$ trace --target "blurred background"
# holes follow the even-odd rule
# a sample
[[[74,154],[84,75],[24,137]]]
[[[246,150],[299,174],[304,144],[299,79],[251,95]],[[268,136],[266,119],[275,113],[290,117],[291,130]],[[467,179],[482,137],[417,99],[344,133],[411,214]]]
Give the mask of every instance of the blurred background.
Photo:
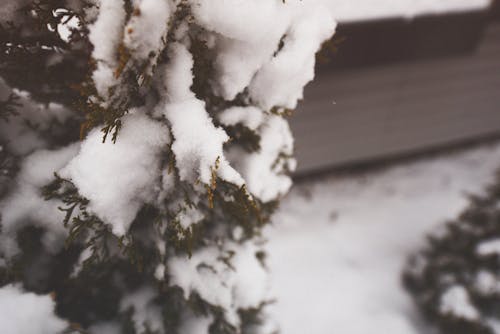
[[[497,109],[500,104],[500,1],[478,0],[384,0],[380,1],[358,0],[328,0],[339,23],[334,39],[324,49],[318,60],[315,80],[307,86],[303,102],[291,120],[293,132],[295,136],[299,175],[331,168],[408,155],[499,136],[500,132],[500,114]]]
[[[285,334],[364,334],[368,333],[401,334],[500,334],[500,185],[496,174],[500,161],[500,1],[476,0],[328,0],[338,21],[337,32],[318,57],[315,80],[306,87],[304,99],[291,118],[298,162],[295,186],[275,217],[275,224],[267,232],[269,243],[269,260],[276,300],[272,311]],[[484,248],[490,251],[486,255],[477,251]],[[493,190],[487,191],[488,185],[497,183]]]

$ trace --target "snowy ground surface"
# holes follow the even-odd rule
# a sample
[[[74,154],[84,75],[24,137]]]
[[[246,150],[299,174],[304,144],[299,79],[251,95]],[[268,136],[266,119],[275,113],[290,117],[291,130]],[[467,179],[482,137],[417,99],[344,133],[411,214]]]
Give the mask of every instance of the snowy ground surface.
[[[326,0],[332,11],[333,17],[339,22],[356,21],[374,19],[396,17],[404,17],[409,18],[421,15],[434,14],[440,14],[450,12],[458,12],[483,9],[487,7],[491,4],[491,0],[376,0]]]
[[[500,142],[448,155],[393,167],[380,171],[348,176],[331,176],[297,185],[283,204],[275,219],[275,225],[267,231],[269,238],[269,264],[272,271],[273,287],[277,300],[273,310],[275,318],[280,322],[282,333],[291,334],[359,334],[374,333],[403,334],[431,333],[428,328],[424,329],[410,298],[401,286],[400,274],[408,255],[422,247],[426,235],[457,215],[467,205],[466,194],[478,192],[493,179],[494,172],[500,165]]]

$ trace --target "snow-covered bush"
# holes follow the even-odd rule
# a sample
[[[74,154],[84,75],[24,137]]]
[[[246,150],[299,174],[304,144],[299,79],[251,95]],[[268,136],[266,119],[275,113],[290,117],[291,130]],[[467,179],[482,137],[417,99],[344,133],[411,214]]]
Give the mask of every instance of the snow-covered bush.
[[[264,312],[272,298],[267,288],[264,246],[260,231],[291,184],[288,174],[294,167],[292,137],[285,117],[297,104],[305,84],[314,78],[315,53],[334,32],[335,23],[320,0],[6,0],[0,8],[0,40],[2,44],[0,72],[0,217],[0,309],[18,313],[39,311],[38,316],[31,316],[28,325],[22,316],[0,317],[0,326],[12,333],[53,333],[63,330],[88,333],[269,333],[277,329]]]
[[[474,334],[500,334],[500,177],[498,182],[489,188],[484,196],[472,196],[470,205],[456,220],[447,224],[444,230],[437,234],[429,237],[429,244],[422,252],[412,257],[404,275],[406,285],[425,315],[440,328],[442,333]]]

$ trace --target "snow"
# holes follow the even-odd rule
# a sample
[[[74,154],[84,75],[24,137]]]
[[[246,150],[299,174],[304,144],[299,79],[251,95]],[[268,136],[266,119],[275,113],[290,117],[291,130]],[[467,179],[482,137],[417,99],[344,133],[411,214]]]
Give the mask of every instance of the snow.
[[[83,142],[79,153],[69,164],[60,171],[61,177],[70,179],[78,188],[81,195],[90,200],[89,209],[106,223],[111,225],[113,233],[119,236],[124,235],[140,209],[144,203],[153,203],[158,196],[160,189],[154,186],[159,182],[161,175],[161,155],[170,140],[168,127],[162,123],[153,120],[139,111],[123,116],[119,139],[114,143],[108,140],[102,144],[102,132],[98,129],[94,129]]]
[[[264,120],[264,113],[258,108],[253,106],[243,107],[237,106],[226,109],[218,114],[218,120],[223,124],[227,126],[233,126],[239,123],[252,130],[256,130],[262,124]]]
[[[500,238],[499,238],[491,240],[485,241],[479,244],[476,251],[478,255],[483,256],[495,255],[500,256]]]
[[[168,65],[164,75],[166,95],[166,100],[163,108],[165,116],[170,121],[174,141],[171,148],[176,158],[176,165],[179,171],[180,180],[195,183],[198,179],[205,184],[211,184],[214,170],[220,178],[240,186],[245,182],[240,175],[230,166],[223,153],[223,144],[230,139],[222,128],[216,127],[205,109],[205,103],[195,97],[194,93],[189,90],[193,80],[191,71],[193,64],[192,56],[184,45],[178,43],[171,45],[170,52],[172,61]]]
[[[143,287],[124,297],[120,304],[120,309],[123,313],[130,309],[133,309],[132,319],[137,333],[143,333],[148,329],[152,332],[164,333],[163,320],[160,307],[153,304],[153,300],[158,296],[152,287]]]
[[[96,88],[100,96],[104,98],[108,96],[108,90],[115,82],[114,71],[118,60],[117,50],[123,36],[123,27],[126,15],[123,0],[100,0],[98,16],[95,22],[89,28],[89,39],[94,48],[92,54],[93,59],[97,61],[97,67],[92,76]]]
[[[72,32],[80,29],[81,23],[77,16],[70,16],[70,11],[69,13],[67,9],[59,8],[53,12],[53,15],[59,17],[61,20],[57,27],[57,32],[62,40],[66,42],[69,42],[71,38]]]
[[[216,54],[215,63],[216,79],[214,83],[214,91],[226,100],[231,100],[249,86],[250,96],[259,107],[269,110],[277,102],[281,106],[294,106],[298,98],[301,98],[303,85],[312,79],[311,60],[323,41],[333,35],[335,24],[329,11],[320,0],[298,1],[279,1],[257,0],[252,1],[238,0],[229,1],[221,0],[191,0],[194,18],[205,30],[216,33],[210,36]],[[291,50],[280,55],[279,49],[281,38],[290,37]],[[294,81],[290,82],[291,77]]]
[[[51,232],[46,234],[46,238],[44,243],[47,248],[54,251],[58,250],[62,245],[66,236],[67,232],[61,222],[65,215],[57,208],[62,204],[56,200],[45,201],[40,192],[40,188],[48,184],[53,180],[54,172],[61,168],[71,159],[76,155],[78,148],[78,144],[74,144],[58,150],[39,150],[25,158],[19,174],[16,179],[16,190],[10,194],[0,202],[0,211],[2,214],[2,232],[12,237],[20,229],[30,223],[34,223],[46,228]],[[15,250],[9,250],[1,249],[8,254],[12,254]],[[4,248],[5,245],[0,244],[0,248]]]
[[[482,295],[487,296],[493,294],[500,294],[500,277],[496,275],[489,271],[482,270],[477,273],[475,284],[475,289]]]
[[[182,228],[187,230],[190,226],[200,221],[204,218],[203,214],[197,209],[193,207],[186,207],[188,208],[183,208],[179,214],[178,213],[177,218]]]
[[[202,317],[190,315],[183,318],[182,324],[178,332],[180,334],[202,334],[209,333],[209,327],[213,320],[212,317]]]
[[[131,18],[125,27],[125,31],[124,44],[132,54],[132,57],[139,62],[144,62],[151,58],[156,60],[164,46],[164,40],[167,34],[172,4],[167,0],[136,0],[133,2],[134,10]],[[153,71],[149,67],[148,72]],[[150,75],[153,73],[146,73]]]
[[[331,176],[300,184],[293,189],[274,218],[274,225],[265,232],[268,241],[268,263],[271,273],[273,294],[277,300],[270,313],[279,323],[284,334],[321,334],[335,332],[346,334],[362,334],[372,332],[375,327],[379,333],[408,334],[426,334],[430,332],[423,324],[411,298],[401,286],[401,274],[409,255],[423,248],[427,234],[443,226],[445,221],[455,218],[467,205],[466,193],[478,193],[494,179],[494,173],[500,164],[500,143],[451,155],[394,167],[381,171],[343,176]]]
[[[315,55],[323,41],[327,40],[334,32],[335,26],[329,13],[322,7],[307,7],[302,9],[284,35],[284,46],[275,56],[258,70],[251,82],[249,88],[250,98],[264,110],[270,110],[274,105],[291,109],[296,108],[298,100],[303,98],[303,87],[314,78]]]
[[[469,11],[484,10],[493,2],[490,0],[392,0],[326,0],[334,18],[339,22],[361,21],[366,20],[396,17],[400,17],[411,18],[417,16]]]
[[[25,292],[15,285],[7,285],[0,288],[0,322],[3,334],[49,334],[60,333],[68,326],[67,322],[57,317],[54,313],[55,302],[47,295],[43,296]]]
[[[0,100],[6,100],[11,93],[19,97],[18,103],[21,104],[17,108],[22,117],[11,117],[8,122],[0,121],[0,138],[7,142],[15,142],[17,145],[9,145],[9,150],[17,155],[26,155],[32,153],[34,150],[46,148],[49,144],[43,134],[43,132],[51,130],[58,130],[61,126],[57,124],[63,124],[71,118],[74,114],[70,109],[56,103],[43,104],[32,101],[28,92],[10,88],[2,78],[0,78]]]
[[[468,320],[477,320],[479,317],[479,313],[475,307],[471,304],[469,296],[467,290],[463,286],[457,285],[453,285],[445,291],[441,298],[439,308],[440,312],[444,314],[450,315],[457,318],[462,318]]]
[[[291,179],[285,172],[287,165],[292,171],[294,168],[294,160],[290,159],[286,163],[280,160],[280,155],[291,156],[293,153],[293,139],[287,121],[281,117],[276,115],[269,114],[264,116],[262,125],[257,129],[257,133],[261,138],[259,151],[248,154],[239,149],[232,150],[229,155],[229,159],[235,167],[243,176],[246,182],[249,192],[264,202],[267,202],[280,197],[286,194],[292,185]]]
[[[225,313],[226,320],[233,325],[239,325],[238,309],[257,307],[268,297],[269,288],[266,270],[262,266],[257,256],[260,249],[249,241],[240,245],[234,244],[226,245],[225,249],[221,250],[215,247],[208,247],[196,252],[189,259],[184,255],[171,258],[168,263],[170,277],[169,282],[182,288],[186,299],[194,292],[198,293],[204,300],[213,305],[222,307]],[[229,265],[225,263],[224,258],[228,259]]]
[[[293,4],[284,4],[279,1],[271,1],[261,0],[253,1],[235,0],[231,1],[217,0],[192,0],[193,15],[198,23],[208,31],[214,32],[216,56],[214,64],[217,78],[214,84],[216,92],[226,100],[232,100],[240,92],[249,85],[252,78],[258,69],[271,58],[273,53],[278,47],[279,41],[286,31],[289,23],[289,11]]]

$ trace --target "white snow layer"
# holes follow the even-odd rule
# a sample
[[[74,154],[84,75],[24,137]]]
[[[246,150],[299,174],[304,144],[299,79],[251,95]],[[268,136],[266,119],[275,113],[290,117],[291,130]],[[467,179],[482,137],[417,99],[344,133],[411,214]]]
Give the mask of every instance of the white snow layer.
[[[463,286],[457,285],[453,285],[445,291],[440,300],[439,310],[441,313],[449,315],[458,318],[462,318],[468,320],[477,320],[479,317],[479,313],[475,307],[471,304],[469,295],[467,291]]]
[[[15,154],[24,156],[33,152],[34,150],[46,148],[48,145],[47,141],[41,133],[52,130],[54,123],[58,124],[62,124],[73,116],[73,112],[70,109],[56,103],[43,104],[33,101],[28,92],[10,88],[2,78],[0,78],[0,100],[6,100],[11,93],[16,94],[19,98],[19,111],[21,111],[22,117],[11,117],[8,122],[0,122],[0,132],[2,139],[8,142],[15,141],[16,145],[10,145],[9,149]],[[30,122],[25,121],[27,118]]]
[[[466,193],[477,193],[494,180],[494,173],[500,164],[500,143],[454,155],[395,167],[384,171],[344,177],[331,177],[297,186],[285,200],[274,219],[276,223],[265,233],[269,241],[268,252],[268,264],[271,271],[273,293],[277,301],[272,310],[272,315],[279,323],[284,334],[322,334],[334,332],[345,334],[362,334],[374,332],[393,334],[424,334],[432,332],[422,325],[412,299],[401,286],[401,273],[409,255],[424,247],[426,235],[443,226],[445,222],[456,217],[467,205]]]
[[[54,313],[55,304],[49,295],[44,296],[26,292],[13,285],[6,285],[0,289],[0,316],[1,332],[4,334],[52,334],[61,333],[68,326],[67,322],[60,319]]]
[[[335,26],[332,22],[332,18],[323,6],[299,8],[300,12],[296,13],[291,26],[284,32],[283,39],[284,45],[273,58],[262,66],[255,74],[249,86],[250,98],[265,110],[270,110],[273,106],[277,106],[294,109],[298,102],[303,96],[303,87],[314,78],[315,55],[324,40],[328,39],[333,34]]]
[[[150,58],[156,59],[164,45],[164,40],[168,31],[169,21],[173,5],[170,1],[146,0],[133,0],[134,11],[130,20],[125,28],[125,33],[124,44],[132,54],[132,57],[140,62],[144,62]],[[151,71],[150,67],[147,71]]]
[[[2,214],[2,232],[14,238],[16,232],[23,227],[31,223],[35,223],[47,228],[49,233],[45,233],[44,245],[50,250],[56,251],[63,243],[67,232],[61,222],[65,215],[57,208],[62,204],[56,200],[47,201],[41,196],[40,188],[50,183],[54,177],[54,172],[61,168],[76,155],[78,148],[78,144],[75,144],[55,151],[45,150],[39,150],[25,158],[19,174],[16,179],[16,191],[11,193],[8,197],[0,201],[0,211]],[[8,254],[12,255],[15,250],[11,249],[5,249],[6,244],[1,244],[0,249]]]
[[[233,126],[239,124],[241,124],[248,128],[252,130],[256,130],[262,124],[264,120],[264,113],[258,108],[253,106],[243,107],[235,106],[237,107],[231,107],[225,110],[218,114],[218,120],[223,124],[227,126]]]
[[[500,294],[500,274],[493,274],[491,271],[481,270],[477,275],[475,281],[475,288],[477,292],[482,295],[487,296],[493,294]]]
[[[196,98],[193,92],[191,92],[193,59],[186,47],[179,42],[170,47],[171,62],[167,67],[164,75],[166,94],[166,99],[164,107],[164,114],[170,122],[174,141],[171,148],[176,158],[176,163],[181,180],[193,183],[199,178],[205,184],[210,184],[213,172],[218,161],[217,175],[223,179],[241,186],[245,182],[238,173],[230,166],[223,153],[223,144],[230,139],[223,129],[216,127],[205,109],[205,102]]]
[[[250,242],[246,242],[242,245],[227,245],[226,249],[220,250],[215,247],[205,248],[193,254],[191,258],[184,256],[178,256],[170,259],[168,265],[171,284],[181,286],[187,299],[193,291],[198,293],[204,300],[213,305],[221,306],[226,312],[225,316],[228,321],[236,326],[239,322],[238,309],[257,307],[269,297],[269,289],[266,271],[261,264],[257,256],[260,249]],[[230,265],[220,260],[225,258],[230,261]]]
[[[313,78],[314,55],[318,50],[322,42],[334,33],[335,24],[329,10],[324,5],[322,0],[297,1],[239,0],[228,1],[222,0],[192,0],[194,16],[201,26],[216,33],[212,36],[213,47],[217,54],[215,64],[217,75],[215,86],[216,92],[229,101],[248,86],[251,99],[260,107],[267,110],[274,106],[294,108],[298,99],[302,98],[302,87]],[[283,38],[291,45],[284,44],[284,48],[280,51],[280,42]]]
[[[229,152],[228,157],[237,170],[244,176],[249,192],[264,202],[278,198],[287,193],[292,184],[291,180],[285,172],[286,168],[293,171],[295,167],[295,160],[290,158],[293,153],[293,139],[287,121],[278,115],[262,115],[262,124],[255,130],[261,138],[259,151],[249,154],[239,149],[235,149]],[[235,120],[227,114],[223,114],[226,122]],[[243,123],[253,121],[244,117]],[[231,109],[239,114],[240,109]],[[253,113],[257,113],[257,110],[248,110]],[[287,158],[282,160],[283,155]]]
[[[491,240],[485,241],[479,244],[476,251],[478,255],[483,256],[496,255],[500,256],[500,238],[499,238]]]
[[[168,127],[161,122],[155,121],[140,112],[136,112],[123,117],[119,140],[114,143],[109,139],[102,144],[103,133],[98,129],[94,129],[83,142],[79,153],[67,166],[60,171],[61,176],[69,179],[78,187],[80,194],[89,200],[89,209],[107,223],[111,225],[113,233],[120,236],[125,233],[140,209],[144,203],[153,203],[159,194],[161,158],[166,145],[170,142]]]
[[[123,0],[99,0],[99,9],[98,16],[94,24],[89,27],[89,39],[94,48],[92,54],[93,59],[97,61],[97,68],[93,73],[92,77],[97,91],[101,97],[106,98],[110,88],[116,80],[114,72],[117,64],[117,51],[123,36],[123,27],[126,15]]]
[[[120,303],[120,309],[123,313],[130,309],[133,309],[132,319],[135,327],[136,332],[141,333],[146,332],[146,328],[153,332],[164,333],[163,319],[160,307],[153,304],[153,299],[157,297],[155,289],[148,287],[142,287],[133,293],[125,296]]]
[[[386,18],[395,17],[401,17],[410,18],[421,15],[428,15],[468,11],[485,10],[492,2],[492,0],[376,0],[326,0],[327,3],[335,19],[339,22],[359,21]]]

